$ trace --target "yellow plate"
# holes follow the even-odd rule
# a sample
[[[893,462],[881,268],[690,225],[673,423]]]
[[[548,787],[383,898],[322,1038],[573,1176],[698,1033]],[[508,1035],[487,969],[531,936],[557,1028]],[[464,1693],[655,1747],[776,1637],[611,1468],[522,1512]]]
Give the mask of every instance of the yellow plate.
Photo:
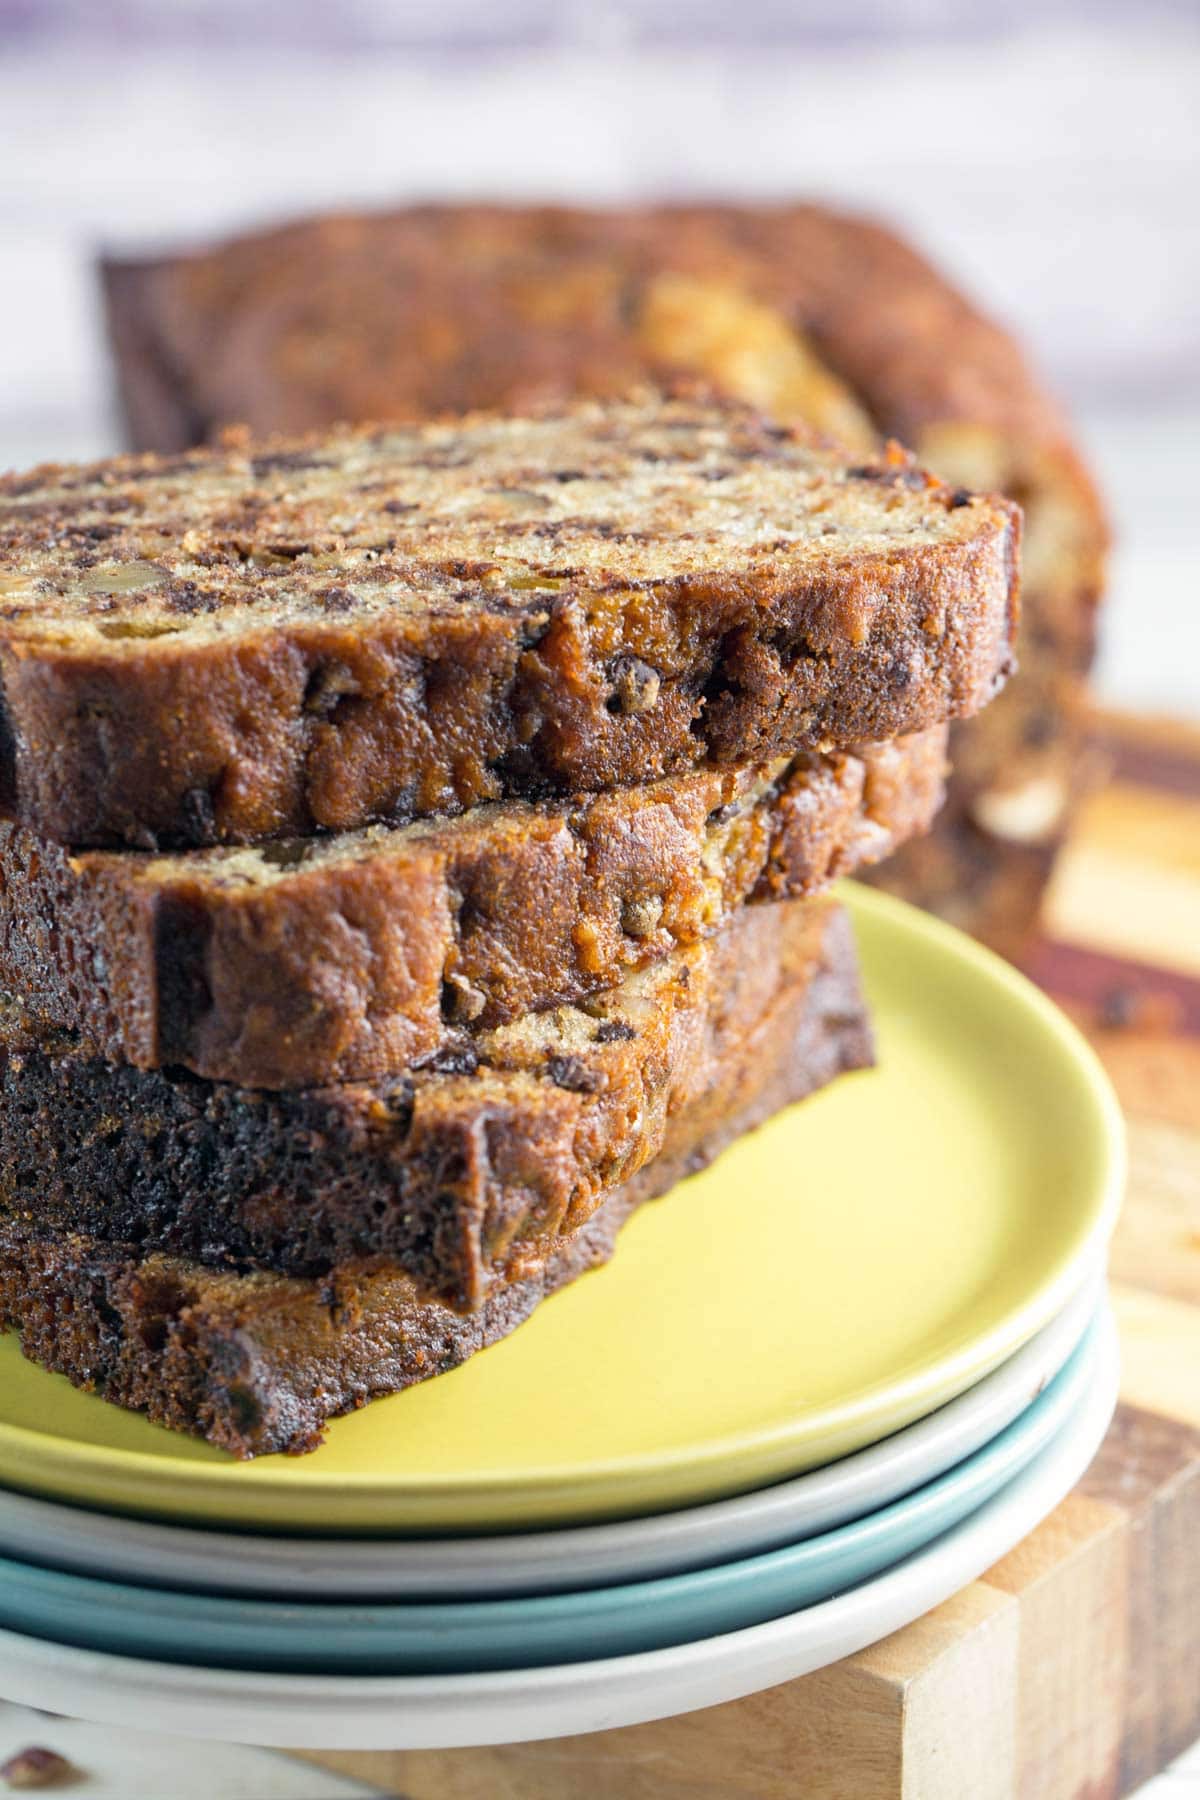
[[[615,1261],[548,1301],[520,1331],[453,1372],[335,1423],[316,1454],[244,1463],[110,1407],[23,1361],[11,1336],[0,1341],[0,1480],[104,1508],[288,1531],[471,1530],[522,1527],[670,1508],[749,1488],[851,1452],[930,1412],[998,1365],[1060,1310],[1108,1239],[1123,1183],[1123,1129],[1114,1096],[1091,1050],[1061,1013],[1017,973],[958,933],[891,899],[848,886],[878,1038],[879,1068],[844,1079],[734,1147],[711,1170],[641,1211],[624,1231]]]

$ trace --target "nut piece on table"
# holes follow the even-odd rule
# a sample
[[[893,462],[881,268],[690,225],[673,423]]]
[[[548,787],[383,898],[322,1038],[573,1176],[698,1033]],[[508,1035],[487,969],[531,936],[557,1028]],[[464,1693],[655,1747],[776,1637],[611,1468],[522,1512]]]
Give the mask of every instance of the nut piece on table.
[[[10,1790],[31,1790],[62,1786],[78,1779],[81,1772],[65,1758],[56,1752],[45,1747],[33,1745],[20,1750],[0,1766],[0,1779]]]

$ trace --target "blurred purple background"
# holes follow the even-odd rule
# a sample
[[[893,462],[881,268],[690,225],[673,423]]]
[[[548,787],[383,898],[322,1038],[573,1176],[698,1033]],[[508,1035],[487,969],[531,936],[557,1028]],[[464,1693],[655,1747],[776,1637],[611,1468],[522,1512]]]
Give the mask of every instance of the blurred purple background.
[[[445,0],[419,5],[303,0],[117,0],[0,0],[0,463],[101,452],[115,437],[88,261],[94,246],[181,242],[314,207],[444,195],[609,198],[668,193],[824,195],[893,217],[1022,335],[1074,410],[1116,501],[1123,546],[1101,680],[1104,691],[1132,702],[1200,711],[1200,610],[1194,605],[1190,539],[1200,460],[1200,4],[1015,0],[1001,10],[954,0],[822,0],[808,7],[763,0],[550,5],[549,0]]]

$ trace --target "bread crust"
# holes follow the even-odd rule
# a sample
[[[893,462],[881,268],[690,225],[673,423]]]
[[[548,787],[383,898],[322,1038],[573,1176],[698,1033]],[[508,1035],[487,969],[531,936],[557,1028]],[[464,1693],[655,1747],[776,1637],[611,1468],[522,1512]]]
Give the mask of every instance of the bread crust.
[[[208,1079],[270,1089],[372,1080],[471,1046],[480,1034],[537,1009],[581,1002],[721,928],[744,903],[814,896],[836,878],[882,858],[929,824],[942,798],[946,729],[850,753],[699,772],[568,802],[478,808],[458,819],[252,849],[184,852],[171,857],[125,852],[69,852],[14,825],[0,825],[0,987],[91,1055],[145,1069],[176,1064]]]
[[[29,829],[70,844],[152,846],[251,841],[452,812],[505,796],[532,799],[645,783],[670,773],[884,740],[972,714],[990,700],[1011,670],[1018,611],[1019,511],[1009,503],[945,488],[898,450],[860,464],[801,433],[770,426],[749,409],[650,397],[509,422],[484,417],[390,433],[359,433],[256,452],[234,448],[175,459],[123,459],[78,470],[50,468],[0,483],[0,655],[11,814]]]
[[[589,1222],[512,1265],[475,1311],[462,1315],[427,1297],[407,1275],[377,1259],[341,1263],[319,1279],[231,1273],[146,1250],[144,1245],[55,1230],[47,1221],[0,1211],[0,1324],[19,1331],[26,1355],[118,1405],[144,1411],[157,1423],[205,1437],[239,1457],[315,1449],[328,1419],[446,1370],[517,1327],[546,1296],[609,1258],[621,1224],[635,1208],[710,1162],[728,1144],[784,1106],[872,1058],[849,936],[838,926],[825,939],[825,953],[811,980],[786,982],[750,1031],[728,1035],[716,1079],[705,1095],[672,1116],[659,1156],[605,1198]]]
[[[425,1290],[459,1309],[474,1309],[511,1260],[578,1228],[616,1185],[659,1154],[673,1114],[714,1085],[724,1059],[772,1006],[778,989],[806,983],[846,929],[828,900],[744,908],[717,936],[693,944],[578,1008],[561,1007],[496,1028],[424,1067],[376,1081],[274,1093],[207,1082],[177,1070],[141,1071],[101,1061],[12,1008],[3,1024],[0,1090],[0,1189],[30,1222],[46,1230],[86,1232],[229,1266],[318,1275],[347,1258],[381,1255],[397,1263]]]

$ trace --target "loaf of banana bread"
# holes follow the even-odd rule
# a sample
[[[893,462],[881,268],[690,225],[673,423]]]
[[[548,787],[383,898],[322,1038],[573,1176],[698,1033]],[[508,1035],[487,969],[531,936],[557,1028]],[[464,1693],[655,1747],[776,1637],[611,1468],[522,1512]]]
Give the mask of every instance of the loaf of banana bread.
[[[822,902],[756,909],[725,935],[741,935],[740,957],[753,1002],[733,982],[724,1007],[709,1015],[711,1080],[663,1122],[656,1157],[606,1192],[589,1218],[509,1241],[502,1267],[471,1312],[453,1311],[387,1255],[338,1256],[318,1275],[300,1277],[216,1267],[210,1259],[200,1263],[153,1247],[171,1238],[144,1195],[141,1212],[79,1208],[73,1226],[63,1205],[0,1206],[0,1326],[18,1330],[26,1355],[118,1405],[139,1409],[161,1424],[201,1435],[239,1456],[314,1449],[329,1418],[446,1370],[518,1326],[546,1295],[608,1258],[619,1226],[635,1207],[709,1162],[723,1147],[785,1105],[872,1059],[870,1039],[845,915]],[[786,968],[776,956],[766,990],[759,987],[754,962],[783,921],[793,942]],[[135,1133],[138,1123],[118,1110],[110,1129]],[[379,1167],[380,1201],[390,1206],[389,1174]],[[305,1205],[311,1196],[299,1186],[291,1204]],[[197,1115],[198,1150],[209,1126]],[[517,1128],[498,1112],[497,1132]]]
[[[552,207],[437,206],[309,219],[188,254],[104,264],[109,325],[130,439],[137,447],[169,452],[209,438],[226,423],[244,420],[256,433],[315,428],[342,419],[405,419],[484,407],[522,409],[576,393],[621,394],[634,382],[690,373],[782,420],[805,420],[864,452],[887,434],[905,441],[950,484],[1007,492],[1026,513],[1021,671],[992,708],[954,729],[952,801],[930,838],[888,861],[875,878],[1013,950],[1035,917],[1042,886],[1087,775],[1083,679],[1091,656],[1107,539],[1103,510],[1064,421],[1015,344],[912,248],[883,226],[820,206],[696,204],[604,212]]]

